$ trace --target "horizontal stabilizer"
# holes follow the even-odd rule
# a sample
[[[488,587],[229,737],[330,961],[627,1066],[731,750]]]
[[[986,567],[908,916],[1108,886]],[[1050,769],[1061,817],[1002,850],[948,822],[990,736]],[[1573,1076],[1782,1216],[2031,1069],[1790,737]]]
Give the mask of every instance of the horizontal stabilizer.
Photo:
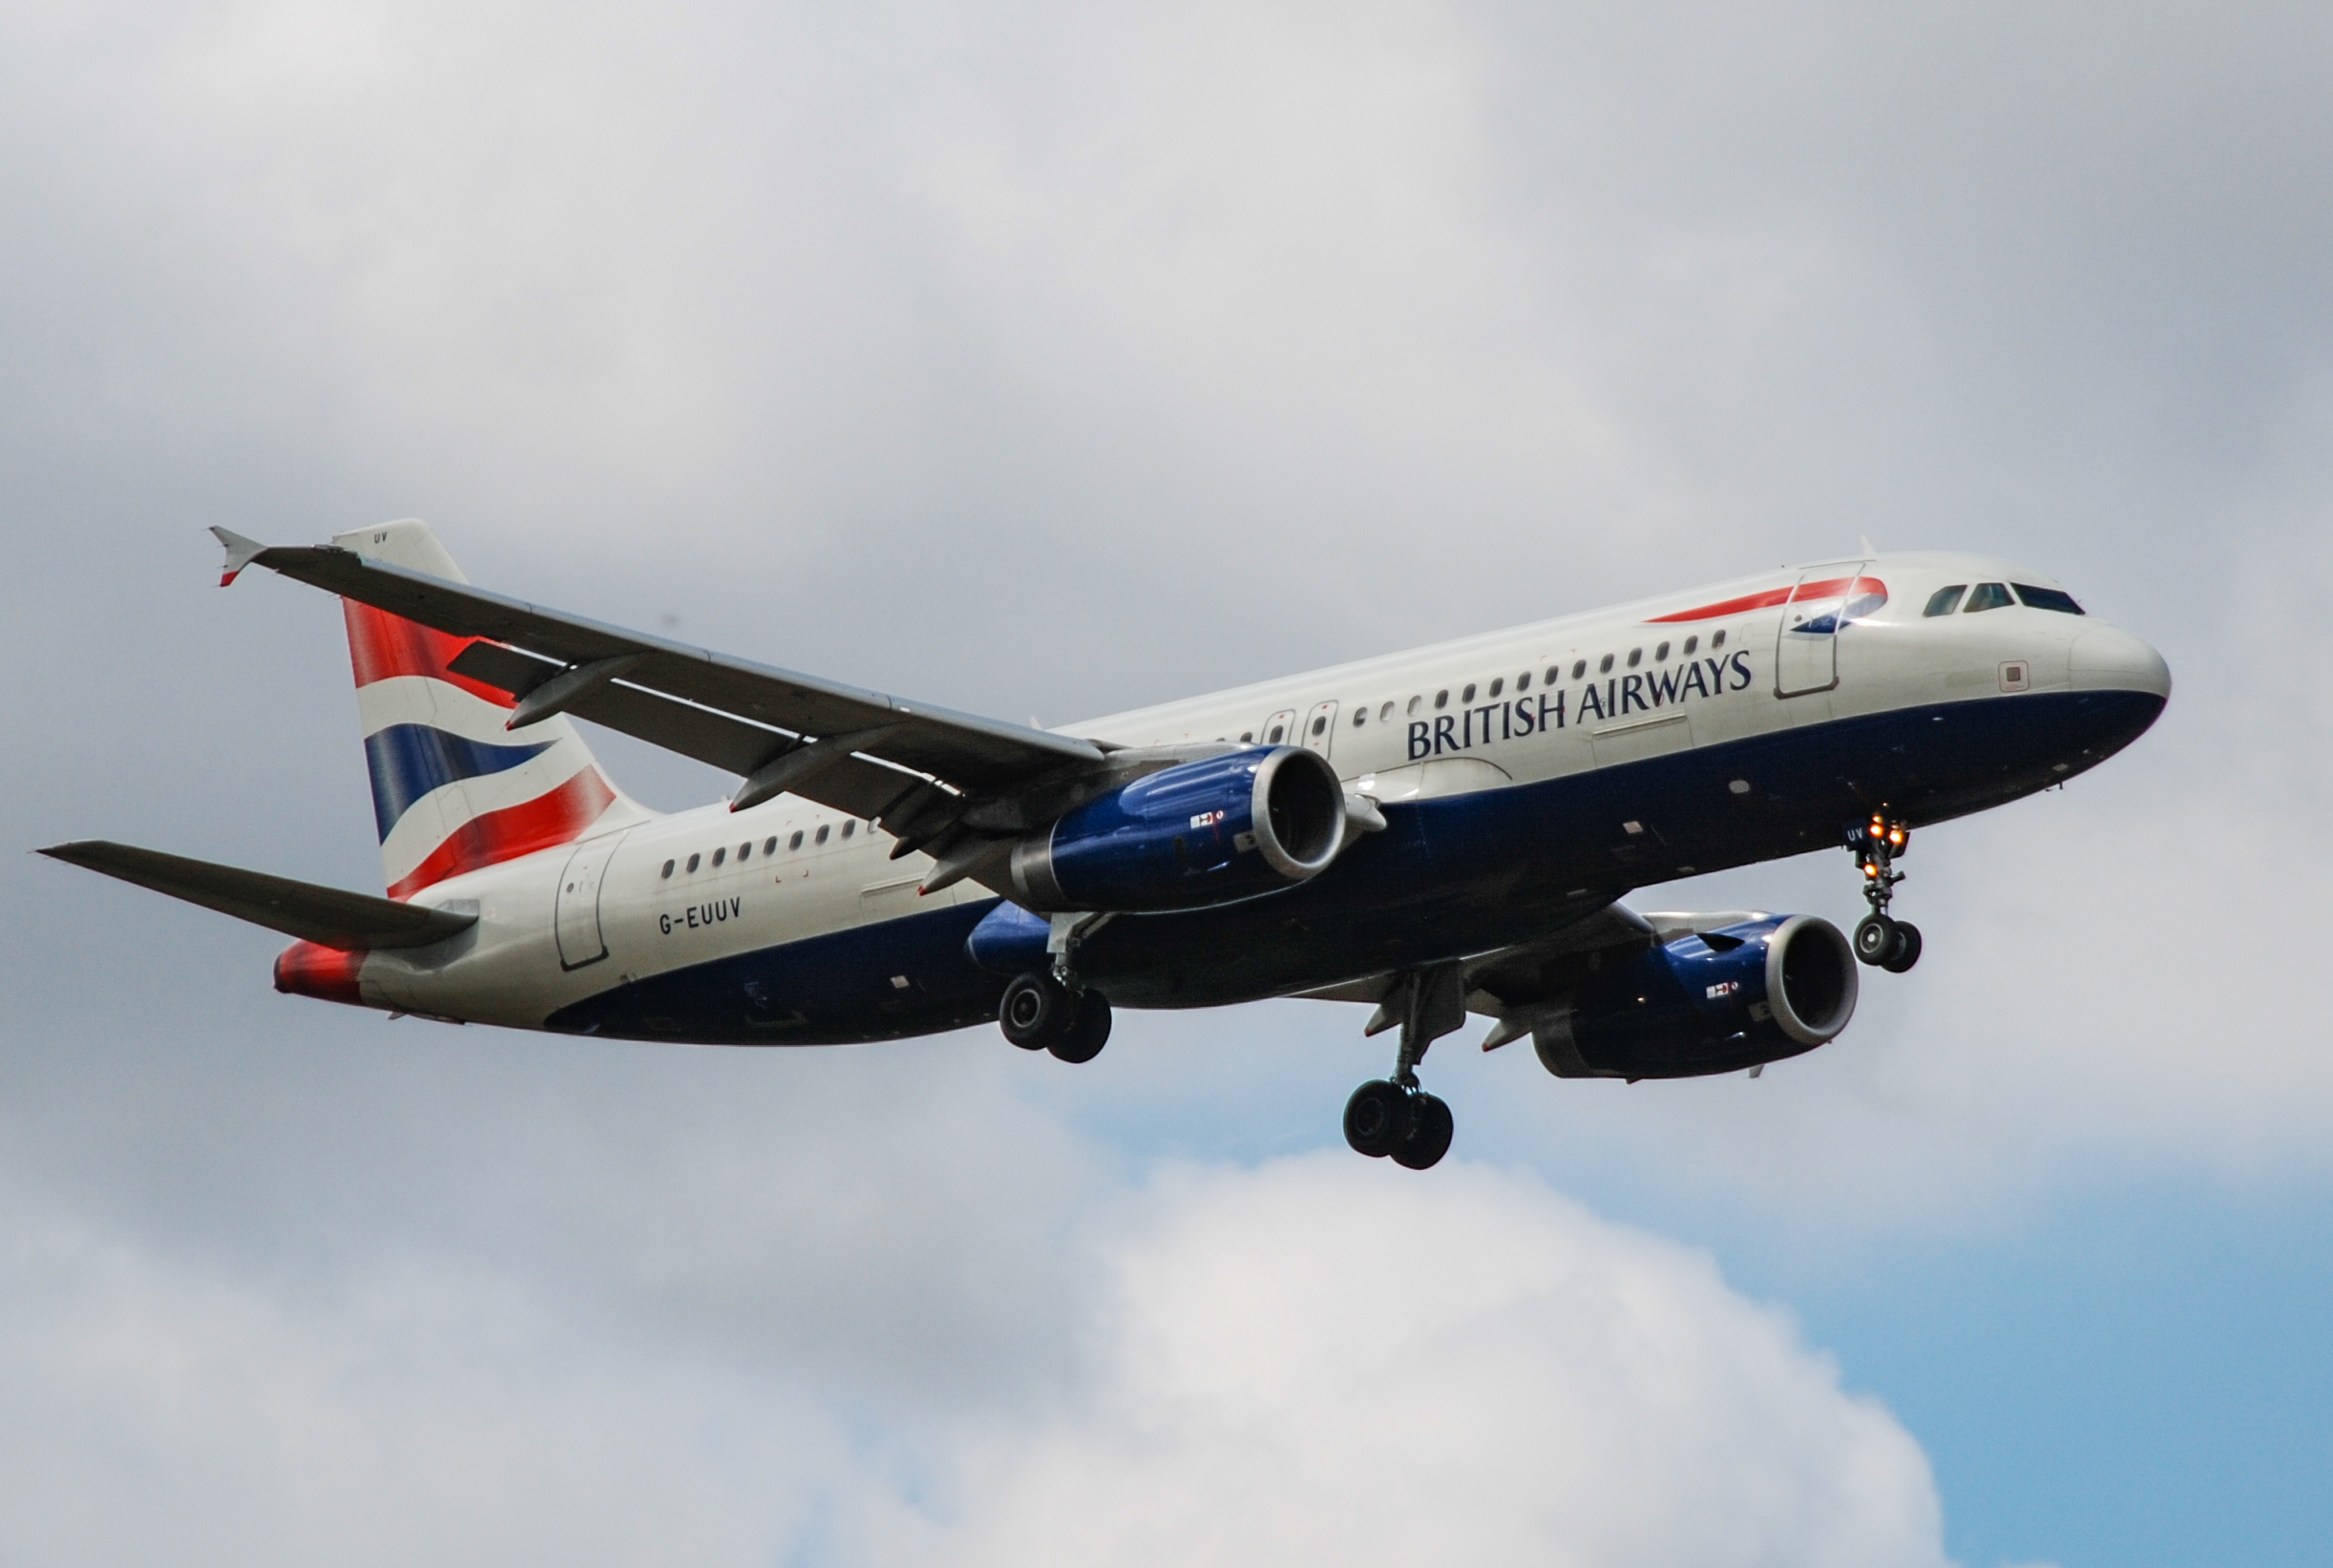
[[[337,889],[105,841],[81,841],[43,848],[37,852],[328,948],[350,951],[430,946],[474,925],[476,914],[438,909]]]

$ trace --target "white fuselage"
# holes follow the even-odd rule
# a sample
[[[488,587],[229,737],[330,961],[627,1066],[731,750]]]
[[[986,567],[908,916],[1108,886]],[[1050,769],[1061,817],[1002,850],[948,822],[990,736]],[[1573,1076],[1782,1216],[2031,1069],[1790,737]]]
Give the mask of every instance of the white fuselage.
[[[1124,746],[1175,746],[1214,742],[1303,744],[1323,754],[1349,788],[1389,807],[1527,784],[1894,710],[2085,690],[2169,691],[2165,665],[2143,642],[2088,617],[2014,605],[1989,612],[1923,615],[1932,595],[1950,584],[2053,584],[2048,577],[1996,559],[1942,554],[1887,555],[1800,568],[1329,668],[1062,727],[1065,733]],[[971,881],[922,897],[917,888],[931,862],[920,853],[891,860],[892,839],[869,824],[788,795],[745,811],[703,806],[456,877],[429,888],[414,902],[477,912],[473,939],[412,954],[375,952],[362,969],[365,1000],[424,1014],[528,1028],[593,993],[739,953],[786,947],[952,905],[991,903],[997,894]],[[1885,600],[1827,636],[1797,632],[1810,606],[1768,600],[1816,579],[1883,583]]]

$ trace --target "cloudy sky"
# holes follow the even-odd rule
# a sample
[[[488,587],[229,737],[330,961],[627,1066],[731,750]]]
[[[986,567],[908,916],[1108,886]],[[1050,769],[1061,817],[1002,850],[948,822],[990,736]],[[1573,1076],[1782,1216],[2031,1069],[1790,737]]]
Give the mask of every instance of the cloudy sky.
[[[2333,1524],[2333,1074],[2315,918],[2333,793],[2333,694],[2315,638],[2333,575],[2333,19],[2322,6],[675,5],[13,3],[0,10],[0,779],[18,847],[105,835],[368,890],[380,882],[335,607],[275,578],[217,592],[209,523],[288,543],[420,514],[483,584],[965,709],[1052,722],[1854,548],[1989,549],[2033,562],[2166,652],[2179,691],[2149,738],[2070,789],[1921,835],[1901,907],[1928,932],[1921,969],[1873,983],[1846,1037],[1751,1082],[1568,1083],[1452,1039],[1427,1064],[1461,1128],[1453,1158],[1422,1179],[1345,1153],[1336,1110],[1387,1054],[1330,1004],[1131,1017],[1084,1069],[1014,1053],[990,1031],[863,1050],[725,1054],[455,1030],[274,995],[271,936],[22,854],[0,856],[0,1558],[49,1563],[1007,1563],[2123,1564],[2315,1561]],[[1829,855],[1639,894],[1639,905],[1859,911],[1849,865]],[[714,800],[724,777],[604,737],[610,768],[658,806]]]

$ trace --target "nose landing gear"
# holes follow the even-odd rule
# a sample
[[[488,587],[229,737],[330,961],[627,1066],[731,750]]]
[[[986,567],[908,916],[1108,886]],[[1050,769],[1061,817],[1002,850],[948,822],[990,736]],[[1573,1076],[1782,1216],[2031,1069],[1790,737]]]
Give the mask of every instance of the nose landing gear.
[[[1389,991],[1364,1033],[1373,1035],[1398,1024],[1400,1032],[1397,1069],[1391,1079],[1370,1080],[1355,1091],[1346,1107],[1342,1123],[1350,1147],[1370,1158],[1389,1158],[1407,1168],[1423,1171],[1437,1163],[1450,1148],[1455,1123],[1446,1103],[1421,1089],[1415,1070],[1433,1039],[1461,1028],[1465,1016],[1463,971],[1454,962],[1405,975]]]
[[[1853,946],[1860,961],[1901,974],[1912,968],[1921,956],[1923,941],[1917,926],[1894,919],[1889,912],[1895,886],[1905,878],[1892,868],[1895,860],[1908,850],[1909,827],[1876,813],[1868,824],[1860,824],[1846,830],[1846,843],[1864,879],[1863,894],[1872,909],[1854,930]]]

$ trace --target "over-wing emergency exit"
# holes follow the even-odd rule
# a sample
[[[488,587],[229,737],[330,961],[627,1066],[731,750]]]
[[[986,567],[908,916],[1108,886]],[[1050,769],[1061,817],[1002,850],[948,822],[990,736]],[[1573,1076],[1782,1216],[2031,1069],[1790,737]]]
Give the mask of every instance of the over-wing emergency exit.
[[[790,1046],[897,1038],[997,1021],[1012,1044],[1081,1063],[1103,1049],[1114,1007],[1193,1009],[1292,994],[1372,1005],[1365,1033],[1396,1035],[1394,1072],[1355,1091],[1343,1121],[1352,1147],[1422,1170],[1450,1147],[1452,1116],[1418,1077],[1430,1043],[1487,1016],[1484,1051],[1526,1039],[1555,1076],[1661,1078],[1756,1070],[1835,1039],[1854,1015],[1860,967],[1910,970],[1924,938],[1893,909],[1913,831],[2061,784],[2125,747],[2154,723],[2171,693],[2165,662],[2139,638],[2096,621],[2049,575],[1986,556],[1919,553],[1825,562],[1047,730],[992,721],[598,623],[470,586],[424,523],[412,519],[342,533],[326,547],[266,547],[223,531],[227,584],[255,564],[341,597],[363,725],[387,896],[358,894],[99,840],[42,852],[287,933],[279,991],[437,1019],[642,1040]],[[1845,849],[1869,909],[1851,935],[1811,914],[1633,912],[1618,901],[1634,888],[1826,847]],[[729,770],[741,783],[725,805],[663,815],[631,801],[600,768],[570,719],[586,720]]]

